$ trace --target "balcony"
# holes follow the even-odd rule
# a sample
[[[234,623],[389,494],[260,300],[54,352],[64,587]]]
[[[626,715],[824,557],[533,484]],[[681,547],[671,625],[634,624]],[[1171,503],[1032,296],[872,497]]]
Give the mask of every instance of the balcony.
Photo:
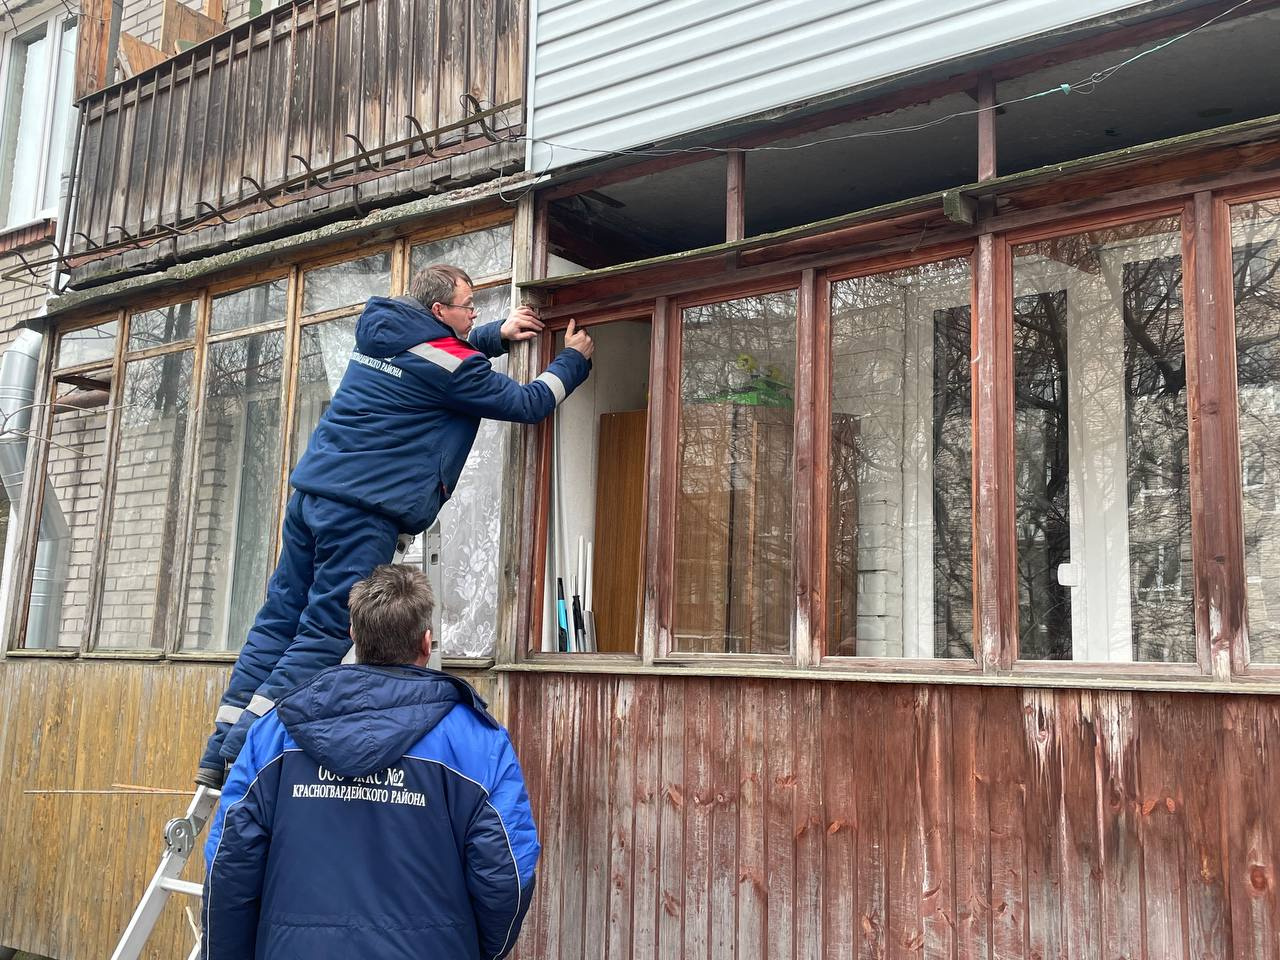
[[[521,0],[305,0],[270,11],[81,100],[72,186],[74,205],[64,252],[74,269],[129,250],[133,270],[203,245],[202,227],[254,224],[254,230],[232,230],[232,236],[261,232],[264,222],[280,227],[313,216],[319,208],[354,207],[380,192],[368,184],[395,174],[394,193],[424,194],[467,181],[448,160],[468,153],[465,170],[477,181],[518,165],[522,157],[524,61],[524,7]]]

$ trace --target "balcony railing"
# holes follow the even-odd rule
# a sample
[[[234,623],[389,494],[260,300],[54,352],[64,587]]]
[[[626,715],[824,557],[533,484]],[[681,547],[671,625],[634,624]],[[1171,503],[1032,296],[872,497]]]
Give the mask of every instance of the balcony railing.
[[[304,0],[271,11],[81,101],[71,234],[64,251],[84,259],[181,233],[410,166],[484,146],[517,132],[524,120],[520,99],[524,81],[524,6],[521,0]]]

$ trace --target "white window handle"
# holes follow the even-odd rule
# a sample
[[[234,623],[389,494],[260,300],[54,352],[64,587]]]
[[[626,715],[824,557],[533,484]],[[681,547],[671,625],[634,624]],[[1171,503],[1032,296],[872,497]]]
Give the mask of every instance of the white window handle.
[[[1080,583],[1077,569],[1074,564],[1070,562],[1058,564],[1056,573],[1058,585],[1069,587],[1078,587]]]

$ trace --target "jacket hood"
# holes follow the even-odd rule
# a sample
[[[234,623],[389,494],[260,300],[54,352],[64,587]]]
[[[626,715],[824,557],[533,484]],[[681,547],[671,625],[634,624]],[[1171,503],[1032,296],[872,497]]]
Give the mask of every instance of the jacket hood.
[[[370,297],[358,321],[356,331],[356,345],[361,354],[377,358],[388,358],[403,352],[413,346],[443,337],[454,335],[452,329],[429,313],[417,300],[407,296],[394,298]]]
[[[393,667],[342,665],[323,671],[278,701],[276,714],[290,735],[307,754],[340,776],[362,777],[397,762],[415,742],[440,722],[459,702],[474,708],[492,727],[498,725],[487,713],[484,702],[466,682],[439,671],[411,666]]]

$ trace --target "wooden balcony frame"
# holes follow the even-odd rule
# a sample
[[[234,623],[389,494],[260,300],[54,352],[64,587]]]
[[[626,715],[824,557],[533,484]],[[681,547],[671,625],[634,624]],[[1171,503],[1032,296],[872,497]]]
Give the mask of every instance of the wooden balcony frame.
[[[523,132],[524,0],[491,0],[476,5],[449,0],[302,0],[270,11],[80,101],[68,227],[59,253],[73,266],[241,217],[510,139]]]
[[[528,606],[514,651],[498,669],[617,673],[721,674],[879,681],[1141,689],[1280,692],[1280,665],[1250,664],[1243,552],[1234,321],[1230,286],[1230,205],[1280,196],[1278,118],[1267,118],[1131,152],[1128,159],[1089,158],[1051,176],[1047,170],[984,180],[947,194],[972,194],[977,205],[997,196],[1002,204],[967,225],[947,216],[945,195],[917,199],[768,237],[731,241],[703,251],[524,284],[527,294],[549,298],[542,316],[557,330],[572,316],[581,324],[652,316],[647,555],[640,640],[633,656],[538,653],[545,522],[521,549],[520,594]],[[825,308],[831,281],[960,256],[971,260],[973,312],[974,657],[958,662],[827,656],[823,605],[827,573],[816,524],[795,524],[796,614],[792,656],[785,658],[671,654],[673,516],[677,482],[680,306],[786,287],[799,290],[795,496],[820,509],[826,498],[824,429],[818,415],[829,409],[829,358],[830,318]],[[1012,252],[1014,244],[1172,215],[1180,217],[1188,389],[1196,661],[1190,663],[1039,661],[1019,660],[1012,419]],[[535,504],[549,497],[549,426],[534,427],[536,454],[525,480]],[[919,223],[927,224],[934,243],[917,251]],[[812,358],[817,374],[800,375],[801,358]],[[545,230],[545,209],[533,248]],[[731,175],[726,196],[737,196]]]

